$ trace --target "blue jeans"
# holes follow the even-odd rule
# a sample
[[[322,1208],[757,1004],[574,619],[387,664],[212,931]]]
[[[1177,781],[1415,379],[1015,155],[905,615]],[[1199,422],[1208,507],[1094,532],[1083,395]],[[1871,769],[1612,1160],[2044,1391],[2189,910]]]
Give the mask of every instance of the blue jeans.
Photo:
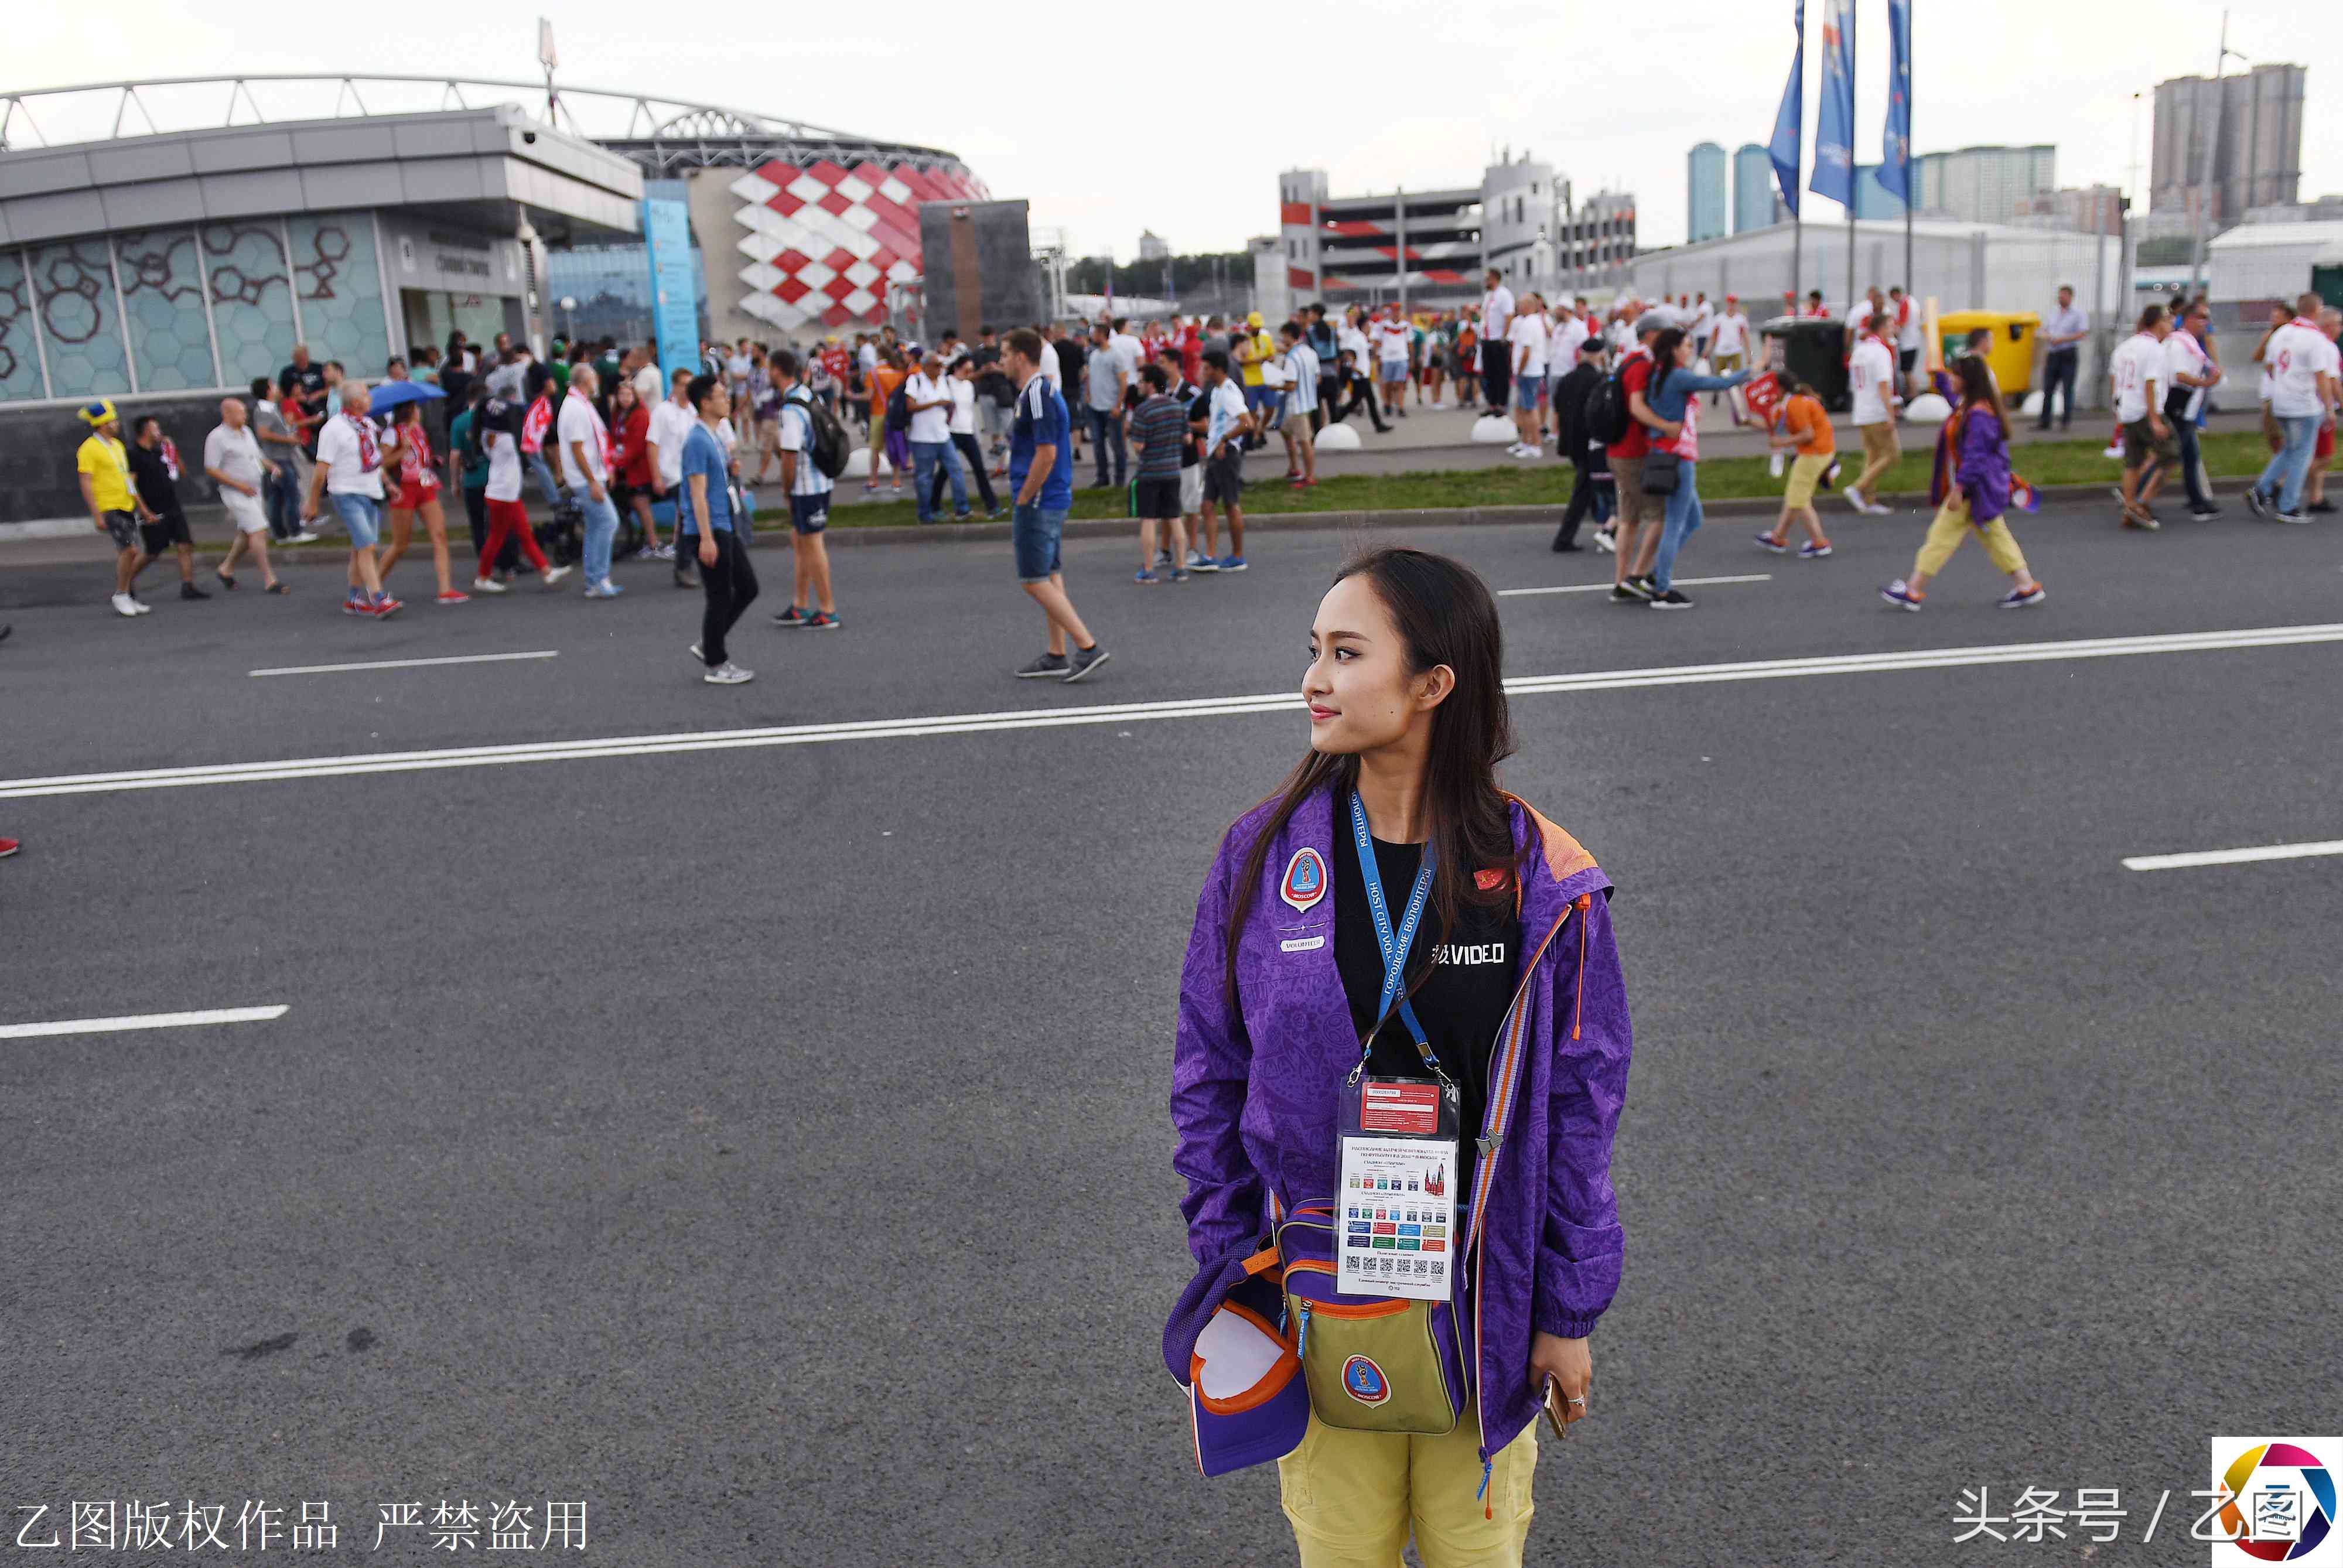
[[[1046,581],[1061,571],[1061,548],[1063,524],[1069,512],[1067,508],[1043,508],[1038,505],[1016,505],[1013,509],[1011,532],[1012,550],[1021,583],[1032,584]]]
[[[1703,522],[1703,509],[1696,487],[1697,462],[1681,462],[1677,489],[1666,498],[1663,534],[1654,557],[1653,578],[1655,587],[1664,592],[1672,587],[1674,564],[1684,542]]]
[[[2313,456],[2321,417],[2316,414],[2295,417],[2274,416],[2283,434],[2283,447],[2270,460],[2255,486],[2264,497],[2276,499],[2279,511],[2292,515],[2298,510],[2302,491]]]
[[[949,474],[956,514],[965,516],[969,510],[967,480],[950,440],[940,442],[915,441],[910,444],[914,467],[915,501],[920,523],[935,522],[936,515],[931,503],[939,464]]]
[[[2175,432],[2182,473],[2191,508],[2197,510],[2210,509],[2215,504],[2205,484],[2197,427],[2191,421],[2182,417],[2169,421]]]
[[[573,498],[582,510],[584,520],[583,559],[584,573],[588,588],[608,583],[613,543],[619,522],[615,503],[607,496],[598,502],[588,491],[574,491]]]
[[[1091,432],[1096,447],[1097,483],[1100,487],[1125,485],[1128,477],[1128,448],[1124,440],[1122,409],[1110,410],[1086,408]],[[1110,439],[1112,443],[1113,472],[1110,480],[1108,458]]]
[[[378,540],[382,518],[382,503],[375,498],[357,494],[328,492],[328,498],[334,510],[343,523],[354,550],[373,548]]]
[[[526,462],[528,471],[540,487],[548,508],[558,509],[561,504],[560,492],[549,466],[541,453],[527,455]]]

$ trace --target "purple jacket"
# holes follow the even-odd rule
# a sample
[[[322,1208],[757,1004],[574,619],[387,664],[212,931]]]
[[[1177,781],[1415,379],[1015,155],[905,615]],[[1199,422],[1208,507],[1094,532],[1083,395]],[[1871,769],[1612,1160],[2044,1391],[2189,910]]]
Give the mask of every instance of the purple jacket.
[[[1981,526],[2004,516],[2011,503],[2012,474],[2006,433],[1988,406],[1977,402],[1962,410],[1954,483],[1968,498],[1972,523]]]
[[[1472,1288],[1458,1314],[1474,1365],[1484,1458],[1502,1448],[1535,1417],[1543,1397],[1527,1374],[1533,1331],[1584,1337],[1617,1291],[1624,1247],[1609,1173],[1614,1131],[1624,1102],[1633,1039],[1621,968],[1606,910],[1610,882],[1575,839],[1518,799],[1512,800],[1514,845],[1524,856],[1519,897],[1523,960],[1515,997],[1493,1047],[1487,1123],[1463,1228]],[[1304,799],[1266,856],[1257,887],[1235,888],[1247,849],[1274,812],[1273,801],[1254,809],[1230,829],[1203,888],[1182,974],[1171,1111],[1180,1136],[1173,1167],[1189,1183],[1182,1209],[1200,1270],[1165,1330],[1165,1364],[1184,1383],[1196,1335],[1279,1216],[1302,1204],[1334,1202],[1338,1189],[1337,1092],[1360,1054],[1335,958],[1332,896],[1298,912],[1278,897],[1289,861],[1306,845],[1332,864],[1333,793],[1329,787]],[[1252,906],[1237,959],[1238,1015],[1226,1006],[1226,937],[1231,912],[1242,898]]]

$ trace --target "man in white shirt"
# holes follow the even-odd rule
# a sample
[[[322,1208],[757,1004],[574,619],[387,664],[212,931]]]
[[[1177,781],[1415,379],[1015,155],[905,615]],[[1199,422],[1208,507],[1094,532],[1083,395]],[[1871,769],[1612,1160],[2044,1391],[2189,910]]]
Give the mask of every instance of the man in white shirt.
[[[1519,314],[1513,317],[1507,335],[1513,354],[1508,369],[1513,384],[1513,418],[1520,438],[1508,451],[1518,459],[1542,457],[1541,397],[1544,390],[1550,331],[1540,297],[1532,292],[1523,297]]]
[[[1128,317],[1114,317],[1111,322],[1108,346],[1121,363],[1126,387],[1136,386],[1139,370],[1145,358],[1145,350],[1141,341],[1129,331]]]
[[[2161,407],[2168,382],[2164,345],[2171,327],[2162,305],[2150,305],[2142,312],[2137,333],[2116,350],[2110,366],[2116,391],[2116,413],[2122,435],[2124,474],[2122,492],[2124,527],[2153,531],[2158,525],[2149,506],[2168,468],[2179,456]]]
[[[965,520],[970,515],[967,480],[956,457],[950,427],[954,400],[950,387],[943,377],[941,357],[931,350],[923,356],[919,367],[905,382],[903,390],[910,416],[909,440],[914,462],[915,505],[920,524],[938,521],[931,501],[940,472],[950,477],[956,520]]]
[[[1489,413],[1500,415],[1510,410],[1510,377],[1513,353],[1509,336],[1516,306],[1513,292],[1504,286],[1501,270],[1491,266],[1484,274],[1485,288],[1479,309],[1483,396]]]
[[[1394,417],[1406,417],[1404,407],[1413,343],[1412,327],[1397,304],[1387,307],[1383,317],[1374,324],[1372,333],[1383,403]]]
[[[572,368],[568,389],[558,415],[556,430],[564,472],[574,501],[584,517],[583,568],[587,584],[585,597],[598,599],[615,598],[623,591],[609,579],[611,552],[618,520],[616,507],[608,491],[609,445],[607,427],[593,400],[598,389],[598,377],[591,366],[581,363]]]
[[[2200,300],[2189,307],[2180,327],[2164,343],[2164,368],[2169,390],[2165,397],[2167,413],[2173,425],[2181,471],[2195,521],[2211,520],[2221,512],[2204,480],[2197,432],[2199,417],[2207,389],[2220,381],[2222,373],[2202,342],[2208,327],[2209,307]]]
[[[1916,368],[1923,344],[1922,327],[1916,304],[1900,285],[1889,289],[1887,309],[1893,326],[1893,334],[1902,387],[1908,390],[1917,386]]]
[[[2338,345],[2319,325],[2326,309],[2320,296],[2309,291],[2298,297],[2295,317],[2268,335],[2261,357],[2270,374],[2270,411],[2280,430],[2281,446],[2247,496],[2256,515],[2288,524],[2308,521],[2301,509],[2303,490],[2321,430],[2333,430],[2343,386],[2339,386]]]
[[[1578,364],[1582,347],[1590,335],[1588,326],[1581,315],[1567,306],[1557,303],[1550,309],[1551,324],[1547,358],[1547,377],[1548,403],[1550,409],[1554,384]]]
[[[671,377],[671,396],[652,407],[647,435],[653,495],[652,512],[655,520],[675,527],[682,481],[683,448],[691,430],[699,424],[687,392],[694,372],[688,368],[679,368]],[[697,589],[699,584],[692,553],[679,548],[674,558],[675,579],[677,587]]]
[[[341,386],[341,408],[317,432],[316,462],[301,515],[305,526],[318,516],[321,491],[328,497],[352,543],[345,613],[384,618],[404,607],[383,591],[375,548],[379,537],[383,498],[381,448],[376,432],[366,417],[370,402],[367,383],[347,379]]]
[[[2075,305],[2075,289],[2064,285],[2056,291],[2057,306],[2043,321],[2039,335],[2046,349],[2044,374],[2044,399],[2037,430],[2046,430],[2050,427],[2053,407],[2063,386],[2066,399],[2060,423],[2062,431],[2071,426],[2079,359],[2079,347],[2089,331],[2089,317]]]
[[[1707,299],[1704,290],[1694,297],[1688,329],[1694,341],[1696,357],[1707,357],[1711,351],[1716,311]],[[1567,362],[1574,365],[1574,359]]]
[[[775,624],[788,628],[834,629],[842,625],[837,615],[824,533],[835,483],[814,461],[816,437],[812,392],[806,384],[808,364],[794,351],[783,348],[772,357],[773,374],[784,383],[779,436],[783,483],[789,495],[794,541],[794,584],[789,607],[773,616]],[[930,355],[923,361],[921,372],[907,380],[907,387],[922,379],[933,380],[938,356]],[[932,492],[923,473],[919,500],[932,514]],[[913,430],[921,430],[920,412],[913,412]],[[907,398],[917,407],[920,395],[907,391]],[[962,489],[961,516],[967,513]]]
[[[278,465],[263,458],[241,398],[223,397],[220,406],[221,423],[206,437],[203,457],[204,473],[217,486],[222,503],[237,529],[227,554],[216,569],[224,586],[234,588],[233,568],[248,547],[262,572],[266,591],[275,594],[286,591],[275,574],[266,548],[268,524],[262,487],[280,475]]]
[[[1890,510],[1877,500],[1877,483],[1900,455],[1895,423],[1900,399],[1895,391],[1896,367],[1893,348],[1874,330],[1861,332],[1849,358],[1849,374],[1853,395],[1853,419],[1864,444],[1865,461],[1862,474],[1846,490],[1849,505],[1861,514],[1885,515]]]
[[[1713,374],[1723,376],[1744,367],[1748,362],[1751,327],[1735,295],[1728,294],[1712,322],[1709,356]],[[1712,393],[1712,407],[1721,397],[1725,398],[1736,426],[1743,423],[1743,403],[1737,389],[1728,394]]]

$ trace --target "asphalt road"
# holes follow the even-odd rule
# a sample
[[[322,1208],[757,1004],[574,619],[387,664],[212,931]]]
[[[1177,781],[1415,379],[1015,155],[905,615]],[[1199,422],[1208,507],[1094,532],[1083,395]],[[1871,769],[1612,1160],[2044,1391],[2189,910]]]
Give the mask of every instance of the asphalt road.
[[[1166,1110],[1177,966],[1212,846],[1306,744],[1297,710],[907,734],[13,798],[23,780],[110,771],[1161,702],[1291,690],[1314,602],[1353,537],[1258,528],[1245,576],[1140,590],[1121,540],[1069,543],[1070,586],[1114,659],[1078,691],[1008,679],[1039,638],[1001,543],[837,552],[844,631],[814,638],[769,628],[788,558],[759,552],[769,595],[741,633],[752,686],[705,688],[686,656],[698,604],[637,566],[616,603],[534,593],[365,625],[335,614],[325,582],[108,617],[100,568],[0,577],[0,831],[28,845],[0,871],[0,1024],[284,1003],[277,1021],[0,1040],[0,1464],[11,1509],[85,1499],[330,1501],[349,1558],[426,1562],[418,1531],[369,1553],[379,1503],[586,1499],[594,1559],[632,1564],[1237,1564],[1292,1560],[1270,1470],[1202,1482],[1156,1344],[1186,1270]],[[1636,1565],[2079,1562],[2089,1541],[1951,1545],[1961,1489],[2119,1487],[2131,1516],[2095,1562],[2180,1563],[2212,1433],[2331,1432],[2338,1397],[2336,939],[2343,901],[2335,857],[2142,874],[2123,856],[2334,839],[2343,643],[2330,642],[1519,695],[1508,784],[1578,835],[1612,874],[1638,1043],[1614,1173],[1629,1243],[1624,1289],[1595,1335],[1595,1418],[1542,1454],[1533,1563]],[[1829,562],[1765,557],[1721,519],[1686,549],[1684,576],[1756,575],[1667,616],[1577,593],[1503,598],[1511,676],[2338,623],[2337,535],[2230,522],[2124,535],[2096,508],[2020,521],[2049,604],[2008,615],[1981,554],[1965,552],[1918,617],[1872,594],[1909,562],[1918,521],[1840,522]],[[1507,589],[1595,583],[1608,558],[1549,555],[1542,528],[1414,530]],[[557,658],[254,678],[253,668],[552,650]]]

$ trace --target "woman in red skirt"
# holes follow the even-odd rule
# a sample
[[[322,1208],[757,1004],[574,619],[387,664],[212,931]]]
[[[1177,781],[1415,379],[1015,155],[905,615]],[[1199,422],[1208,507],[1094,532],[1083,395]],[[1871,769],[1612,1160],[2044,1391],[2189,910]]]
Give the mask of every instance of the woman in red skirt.
[[[417,514],[422,515],[428,533],[438,586],[437,602],[447,605],[467,602],[470,596],[452,587],[444,510],[439,500],[440,483],[421,416],[420,400],[399,404],[394,414],[390,435],[385,443],[384,460],[397,462],[397,490],[387,505],[390,541],[378,568],[386,576],[407,550]]]

